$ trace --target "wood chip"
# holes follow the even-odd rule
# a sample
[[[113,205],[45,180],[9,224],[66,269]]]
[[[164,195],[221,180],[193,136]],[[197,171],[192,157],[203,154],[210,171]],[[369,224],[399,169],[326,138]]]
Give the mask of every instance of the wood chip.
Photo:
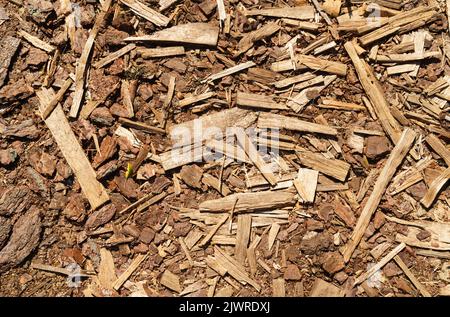
[[[355,249],[361,240],[373,214],[376,210],[386,189],[394,174],[408,152],[416,137],[416,133],[408,128],[407,127],[402,134],[397,144],[391,153],[376,181],[371,194],[362,211],[351,237],[344,250],[344,261],[348,262]]]
[[[265,128],[286,129],[296,131],[304,132],[325,134],[330,135],[337,135],[337,130],[328,126],[312,123],[298,119],[286,116],[270,113],[261,113],[258,119],[258,128]]]
[[[162,275],[160,281],[161,284],[166,287],[178,293],[181,293],[182,289],[180,284],[179,277],[168,270],[166,269]]]
[[[154,10],[140,2],[136,0],[120,0],[120,2],[130,8],[133,12],[134,13],[142,17],[158,26],[166,26],[170,23],[170,19],[158,12]]]
[[[154,58],[169,57],[174,56],[185,55],[185,48],[182,46],[175,46],[171,47],[151,48],[140,48],[137,50],[141,57],[145,59]]]
[[[257,64],[251,61],[247,61],[249,62],[242,63],[232,67],[211,75],[206,78],[203,82],[212,82],[214,81],[222,78],[242,71],[251,67],[253,67]]]
[[[273,173],[272,168],[269,164],[265,163],[254,144],[252,142],[243,129],[235,129],[235,134],[237,141],[239,145],[245,152],[250,159],[255,165],[266,179],[273,187],[277,182],[274,174]]]
[[[81,146],[72,130],[60,105],[57,105],[45,121],[46,124],[57,143],[64,157],[74,173],[79,183],[84,194],[91,205],[92,209],[96,209],[108,201],[109,201],[109,196],[102,184],[97,181],[95,172],[85,154]],[[37,93],[40,103],[40,111],[43,112],[47,106],[54,98],[54,94],[49,90],[43,89]]]
[[[293,192],[285,191],[262,191],[264,192],[246,193],[237,193],[221,198],[202,202],[199,206],[199,210],[205,212],[228,212],[232,207],[236,199],[238,199],[235,209],[235,212],[252,212],[260,210],[269,210],[294,205],[296,201],[294,198],[295,194]]]
[[[268,234],[268,250],[271,251],[274,244],[276,238],[278,234],[280,229],[280,225],[276,223],[273,223],[271,227]]]
[[[100,68],[105,66],[117,59],[133,50],[136,46],[135,44],[128,44],[122,48],[112,53],[111,53],[97,62],[92,65],[96,68]]]
[[[136,270],[144,260],[146,260],[148,256],[148,254],[142,255],[144,254],[138,254],[134,259],[126,270],[119,276],[115,282],[114,281],[113,287],[116,291],[120,289],[122,286]]]
[[[85,83],[88,66],[92,48],[97,35],[106,17],[107,12],[102,12],[98,13],[94,25],[89,33],[89,36],[86,42],[82,52],[81,56],[78,61],[76,69],[75,86],[75,91],[71,108],[69,114],[70,118],[76,118],[81,107],[84,94]],[[112,3],[109,1],[109,5]]]
[[[406,247],[406,243],[401,243],[396,247],[392,250],[376,264],[373,266],[366,272],[360,276],[355,280],[354,285],[356,285],[360,284],[369,278],[375,273],[379,270],[391,260],[400,252]]]
[[[303,168],[299,170],[297,178],[293,182],[296,189],[303,202],[310,203],[314,202],[315,194],[317,186],[318,176],[318,171]]]
[[[244,11],[246,16],[253,16],[257,15],[273,17],[284,18],[294,19],[301,20],[308,20],[314,18],[314,8],[311,6],[307,6],[303,5],[305,6],[287,7],[283,8],[279,8],[257,9]]]
[[[189,23],[187,24],[177,25],[154,33],[151,35],[147,35],[136,37],[129,37],[124,40],[127,41],[141,41],[158,42],[181,43],[212,46],[216,46],[217,44],[219,33],[219,29],[216,27],[206,23]]]
[[[55,47],[26,32],[22,30],[18,32],[18,36],[19,35],[34,46],[45,51],[49,53],[53,52],[55,49]]]
[[[242,215],[238,215],[237,220],[236,246],[235,247],[235,256],[237,261],[244,265],[246,257],[247,252],[247,248],[249,241],[251,229],[251,223],[252,219],[251,215],[245,214]]]

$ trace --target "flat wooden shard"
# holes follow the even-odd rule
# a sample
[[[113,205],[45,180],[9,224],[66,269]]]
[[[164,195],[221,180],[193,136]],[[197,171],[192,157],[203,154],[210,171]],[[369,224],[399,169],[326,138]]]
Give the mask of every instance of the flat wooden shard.
[[[140,54],[142,58],[146,59],[151,58],[169,57],[173,56],[184,55],[185,53],[185,48],[182,46],[172,46],[172,47],[150,48],[141,48],[137,50],[138,54]]]
[[[54,109],[62,99],[67,90],[69,89],[73,82],[71,78],[68,78],[55,96],[48,104],[44,109],[41,115],[43,120],[47,119],[47,118]]]
[[[428,190],[425,195],[420,202],[427,208],[429,208],[434,201],[438,195],[443,186],[445,185],[450,178],[450,167],[449,167],[443,171],[431,184]]]
[[[214,256],[219,267],[226,273],[230,275],[243,285],[249,284],[253,287],[259,292],[261,289],[261,287],[256,281],[249,277],[243,265],[242,265],[234,259],[219,248],[215,245],[214,250],[215,251]]]
[[[254,66],[256,66],[256,64],[252,61],[247,61],[249,62],[242,63],[229,68],[212,75],[208,76],[203,82],[212,82],[214,81],[222,78],[239,72]]]
[[[18,35],[22,36],[23,38],[34,46],[47,52],[48,53],[50,53],[54,51],[55,49],[55,47],[51,45],[44,41],[43,41],[36,37],[22,30],[18,32]]]
[[[236,199],[238,199],[235,209],[235,213],[244,212],[253,212],[263,210],[271,210],[288,206],[293,206],[296,202],[295,193],[288,191],[261,191],[263,192],[245,193],[237,193],[221,198],[207,201],[200,203],[199,208],[200,212],[228,212],[234,205]]]
[[[308,81],[321,76],[317,76],[311,72],[307,72],[302,74],[284,79],[278,81],[273,83],[275,87],[280,89],[297,83]],[[323,78],[322,76],[322,80],[323,82]]]
[[[109,54],[97,62],[92,65],[96,68],[100,68],[105,66],[122,56],[133,50],[136,46],[135,44],[129,44],[116,51]]]
[[[376,210],[387,187],[398,167],[399,167],[415,140],[416,134],[413,130],[406,128],[399,139],[397,144],[394,148],[384,166],[374,186],[371,194],[363,209],[350,239],[346,246],[343,254],[345,263],[349,261],[352,254],[361,240],[373,214]]]
[[[331,135],[337,135],[337,130],[331,127],[324,125],[309,122],[295,118],[287,116],[280,115],[266,112],[260,114],[257,124],[259,128],[273,128],[284,129],[303,132],[324,134]]]
[[[309,297],[344,297],[345,292],[336,286],[323,280],[317,277],[312,287],[310,292]]]
[[[119,290],[122,286],[135,271],[146,258],[147,260],[148,254],[138,254],[134,259],[128,267],[117,279],[114,283],[113,286],[114,290]]]
[[[117,278],[115,271],[114,261],[111,252],[105,248],[100,248],[100,263],[98,273],[98,279],[100,284],[103,288],[112,290],[114,283]]]
[[[266,24],[260,28],[247,34],[245,34],[239,42],[238,47],[238,51],[235,56],[242,54],[249,50],[253,45],[253,43],[258,41],[275,33],[281,28],[280,25],[274,22],[271,22]]]
[[[337,62],[306,55],[296,55],[296,64],[303,65],[311,69],[333,74],[341,76],[345,76],[347,72],[347,65],[343,63]]]
[[[216,46],[217,44],[219,33],[219,28],[207,23],[189,23],[171,27],[154,33],[151,35],[146,35],[138,37],[129,37],[124,40],[127,41],[138,41],[161,42],[182,43],[212,46]]]
[[[244,266],[245,262],[250,235],[252,217],[248,214],[241,214],[243,215],[238,215],[237,220],[237,228],[236,239],[235,252],[235,256],[238,262],[239,262]]]
[[[258,94],[247,93],[238,91],[237,93],[236,102],[238,106],[244,106],[254,108],[268,109],[283,110],[287,110],[289,109],[285,104],[275,101],[272,97]]]
[[[80,185],[82,191],[91,205],[92,209],[96,209],[108,201],[109,201],[109,196],[102,184],[96,180],[96,174],[75,135],[72,130],[60,105],[57,105],[45,121],[46,124],[57,143],[64,157],[74,173]],[[54,97],[54,93],[50,90],[44,89],[37,92],[40,104],[41,113]]]
[[[296,152],[296,153],[300,160],[301,164],[319,172],[337,179],[341,181],[345,181],[349,172],[350,166],[347,162],[336,159],[329,159],[325,158],[322,154],[309,152]]]
[[[166,26],[170,23],[170,19],[157,11],[154,10],[142,3],[136,0],[120,0],[120,2],[128,7],[132,10],[132,12],[142,17],[158,26]]]
[[[389,63],[406,62],[417,61],[426,59],[435,58],[439,59],[443,57],[442,56],[440,52],[426,52],[422,53],[418,53],[400,54],[378,55],[376,56],[375,60],[379,63]]]
[[[228,219],[228,215],[223,215],[218,222],[209,232],[200,242],[197,246],[202,247],[206,245],[216,233],[219,229],[226,221]]]
[[[274,244],[276,238],[278,234],[280,229],[280,225],[278,223],[274,223],[271,227],[268,234],[268,250],[270,251],[272,248]]]
[[[406,235],[398,233],[395,238],[399,242],[403,242],[408,245],[413,246],[418,248],[435,250],[444,251],[450,251],[450,225],[447,223],[443,223],[428,221],[408,221],[389,216],[385,216],[387,220],[404,225],[408,226],[408,230]],[[417,239],[417,235],[421,229],[428,231],[431,235],[430,240],[426,241]]]
[[[257,15],[273,17],[294,19],[299,20],[309,20],[314,18],[314,8],[311,6],[307,6],[306,5],[302,6],[277,8],[258,9],[250,10],[243,11],[246,16],[253,16]]]
[[[420,282],[414,275],[401,258],[397,255],[394,258],[394,260],[397,264],[403,271],[417,289],[419,290],[423,297],[431,297],[431,295],[425,287]]]
[[[401,132],[401,127],[391,114],[388,101],[386,99],[382,88],[368,64],[359,57],[352,42],[346,42],[344,46],[354,65],[360,81],[377,115],[384,130],[394,143],[398,142]]]
[[[122,125],[130,127],[135,129],[144,131],[150,133],[158,133],[165,134],[166,132],[164,129],[148,125],[144,123],[130,120],[125,118],[119,118],[119,121]]]
[[[257,114],[253,111],[237,108],[232,108],[210,114],[204,115],[196,119],[188,121],[183,123],[170,126],[167,129],[168,134],[172,135],[177,147],[180,147],[184,145],[189,145],[195,142],[202,142],[213,138],[215,134],[206,133],[209,128],[219,131],[225,135],[227,128],[232,127],[237,127],[248,128],[257,120]],[[191,136],[188,138],[185,136]]]
[[[296,189],[303,202],[310,203],[314,202],[315,194],[317,186],[318,176],[318,171],[313,170],[309,169],[301,168],[298,173],[297,178],[293,182]]]
[[[166,269],[161,277],[160,282],[162,285],[178,293],[182,291],[179,279],[179,277],[168,270]]]
[[[235,134],[237,141],[239,145],[245,152],[249,158],[255,165],[266,179],[272,186],[276,185],[277,181],[275,176],[272,170],[272,166],[264,162],[263,158],[261,156],[256,147],[247,135],[243,129],[235,129]]]
[[[183,99],[178,102],[178,106],[182,108],[195,103],[208,99],[214,96],[215,94],[215,92],[207,92],[198,95],[187,97]]]
[[[367,108],[365,107],[357,104],[339,101],[328,98],[323,98],[321,103],[317,105],[318,107],[322,108],[339,110],[356,111],[363,111]]]
[[[366,272],[360,276],[355,280],[354,285],[356,285],[360,284],[369,278],[379,270],[382,268],[400,252],[406,247],[406,243],[401,243],[396,247],[392,250],[376,264],[373,266]]]
[[[425,140],[436,153],[440,155],[442,159],[446,162],[447,166],[450,166],[450,150],[444,145],[440,139],[433,134],[429,134],[425,139]]]
[[[285,281],[281,276],[280,278],[273,279],[272,290],[273,297],[285,297],[286,295],[285,285]]]
[[[381,27],[380,24],[367,24],[358,28],[358,34],[372,30],[374,30],[364,35],[359,38],[360,43],[364,46],[366,46],[380,39],[394,34],[398,32],[409,31],[422,26],[433,19],[437,12],[435,6],[419,6],[414,9],[402,12],[393,16],[382,22]]]
[[[299,93],[291,98],[290,99],[287,104],[290,108],[296,112],[298,112],[312,100],[318,97],[323,90],[334,81],[337,77],[335,74],[330,76],[325,76],[323,79],[323,84],[317,85],[304,89]]]

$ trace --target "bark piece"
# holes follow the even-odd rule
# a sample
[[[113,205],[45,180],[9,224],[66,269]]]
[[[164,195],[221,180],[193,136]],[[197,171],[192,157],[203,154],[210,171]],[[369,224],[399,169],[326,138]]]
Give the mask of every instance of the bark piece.
[[[5,82],[11,62],[17,51],[19,47],[20,43],[20,39],[15,38],[10,36],[5,36],[0,42],[0,89]]]
[[[284,273],[284,279],[287,280],[292,280],[297,281],[301,280],[302,275],[301,274],[299,269],[297,265],[293,264],[289,264],[286,268],[285,272]]]
[[[103,207],[91,214],[86,222],[85,227],[88,229],[92,230],[98,227],[107,223],[113,218],[116,213],[116,207],[112,204],[110,204]]]
[[[342,255],[338,252],[330,252],[325,254],[322,258],[322,267],[327,273],[332,274],[333,274],[341,270],[345,267],[345,264]]]
[[[3,248],[7,241],[10,235],[12,225],[10,220],[4,217],[0,217],[0,250]]]
[[[103,140],[101,145],[100,148],[100,152],[97,152],[96,156],[94,157],[93,164],[92,164],[94,168],[97,168],[103,163],[107,160],[111,158],[116,153],[117,147],[117,142],[115,138],[108,136],[106,136]]]
[[[31,190],[25,186],[13,186],[8,189],[4,191],[0,199],[0,216],[8,216],[17,214],[17,215],[21,214],[30,207],[32,194]]]
[[[3,166],[7,166],[15,162],[18,156],[16,151],[12,149],[7,149],[9,150],[0,150],[0,165]]]
[[[0,252],[0,274],[18,265],[29,256],[29,254],[39,245],[42,224],[41,223],[40,213],[38,209],[34,208],[23,214],[14,225],[10,239],[4,248]]]
[[[179,175],[184,182],[191,187],[201,189],[201,181],[203,174],[203,170],[199,167],[196,165],[191,165],[187,166],[183,166],[181,170]]]
[[[37,138],[39,134],[39,130],[37,128],[33,123],[33,119],[28,119],[30,120],[25,120],[18,124],[14,125],[4,126],[1,122],[0,125],[0,135],[7,137],[11,137],[26,138],[33,139]]]

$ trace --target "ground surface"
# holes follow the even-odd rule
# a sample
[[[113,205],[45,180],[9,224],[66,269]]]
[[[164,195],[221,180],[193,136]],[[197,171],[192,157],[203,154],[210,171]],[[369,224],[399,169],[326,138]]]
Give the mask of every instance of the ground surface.
[[[433,296],[449,293],[450,267],[450,198],[445,179],[431,205],[427,208],[421,201],[448,167],[450,134],[446,98],[450,76],[446,3],[431,1],[383,2],[382,18],[421,6],[437,8],[435,14],[423,23],[368,44],[359,57],[366,60],[375,74],[400,131],[410,126],[417,134],[413,147],[417,156],[408,154],[396,170],[394,181],[386,191],[350,260],[346,264],[342,255],[379,174],[395,146],[377,114],[371,115],[362,98],[369,94],[361,84],[353,63],[343,45],[359,37],[354,28],[362,19],[349,22],[346,13],[351,9],[355,20],[364,13],[364,3],[343,3],[338,18],[333,17],[331,1],[325,6],[332,19],[331,27],[316,13],[316,31],[276,17],[244,14],[245,10],[276,7],[313,5],[304,1],[224,1],[229,22],[225,22],[215,46],[185,44],[185,55],[147,58],[141,49],[159,44],[133,42],[138,47],[99,69],[91,65],[130,43],[122,40],[127,37],[150,34],[172,26],[200,22],[219,28],[216,0],[178,1],[162,12],[170,21],[167,27],[158,26],[135,14],[125,5],[113,0],[94,42],[81,109],[96,101],[98,106],[85,117],[69,118],[70,126],[111,200],[94,212],[74,173],[40,114],[37,93],[45,87],[57,92],[71,74],[75,80],[76,66],[101,7],[99,1],[72,1],[72,9],[64,11],[60,6],[70,1],[0,0],[0,146],[0,295],[5,296],[283,296],[333,295],[338,296],[419,296],[424,295],[393,259],[366,281],[354,287],[355,280],[402,242],[401,237],[413,232],[413,238],[398,255],[425,290]],[[252,207],[232,213],[233,229],[228,231],[229,219],[203,247],[198,243],[229,210],[219,213],[197,213],[200,203],[222,197],[217,183],[225,196],[270,189],[263,177],[261,187],[250,187],[249,178],[262,175],[252,162],[225,161],[189,163],[169,169],[160,163],[160,154],[171,150],[172,142],[169,134],[130,127],[118,118],[124,118],[168,131],[177,124],[239,106],[252,114],[271,112],[310,122],[323,123],[323,119],[338,132],[334,136],[282,129],[281,135],[286,144],[277,157],[276,176],[294,174],[280,190],[295,195],[286,205],[273,207],[273,217],[259,211],[247,213]],[[320,81],[306,94],[307,100],[296,113],[287,103],[304,89],[291,84],[278,89],[273,82],[311,71],[314,77],[331,75],[324,65],[274,72],[273,64],[290,58],[285,45],[297,35],[292,52],[341,63],[348,68],[320,92]],[[413,53],[420,36],[414,32],[426,32],[425,52],[439,52],[439,57],[419,61],[418,73],[388,74],[387,68],[399,63],[383,64],[368,58],[371,53],[377,55]],[[303,152],[323,154],[322,159],[335,159],[347,163],[345,179],[339,180],[325,173],[319,163],[309,164],[300,159]],[[318,171],[318,186],[308,182],[304,185],[315,192],[313,203],[303,203],[292,181],[300,167]],[[273,97],[272,104],[288,105],[287,111],[237,105],[237,91]],[[223,271],[211,264],[209,260],[220,262],[217,247],[232,258],[233,264],[260,287],[253,287],[228,270]],[[263,38],[250,38],[249,48],[237,53],[247,42],[240,39],[270,22],[277,22],[280,28]],[[211,82],[202,81],[209,76],[246,61],[254,61],[255,66]],[[57,48],[49,53],[37,47],[17,34],[21,29]],[[180,108],[178,103],[186,98],[209,91],[216,95]],[[73,103],[75,83],[60,101],[67,118]],[[395,194],[390,194],[406,182],[398,174],[416,170],[415,182]],[[143,260],[124,282],[117,287],[117,278],[142,256]],[[326,99],[346,102],[348,107],[363,106],[362,110],[350,111],[341,105],[334,109],[326,108]],[[147,206],[143,203],[121,214],[126,207],[144,197],[160,197]],[[67,274],[73,268],[86,275],[81,281],[68,282]],[[445,148],[438,152],[424,139],[435,135]],[[251,214],[252,223],[246,239],[244,229],[242,214]],[[337,46],[314,55],[314,49],[333,41]],[[442,224],[438,227],[416,227],[419,220]],[[131,137],[117,136],[119,125],[133,133]],[[8,42],[8,36],[21,40],[16,52]],[[74,34],[67,28],[69,17],[75,17]],[[439,79],[444,83],[432,93],[426,93]],[[158,1],[142,1],[152,8],[159,9]],[[176,79],[173,96],[168,95],[172,78]],[[129,178],[126,174],[129,163],[135,167]],[[229,127],[243,118],[229,118]],[[132,140],[140,140],[141,146],[133,146]],[[243,259],[236,244],[244,248]],[[224,201],[213,203],[218,210]],[[428,165],[420,169],[421,159]],[[355,128],[367,130],[354,133]]]

